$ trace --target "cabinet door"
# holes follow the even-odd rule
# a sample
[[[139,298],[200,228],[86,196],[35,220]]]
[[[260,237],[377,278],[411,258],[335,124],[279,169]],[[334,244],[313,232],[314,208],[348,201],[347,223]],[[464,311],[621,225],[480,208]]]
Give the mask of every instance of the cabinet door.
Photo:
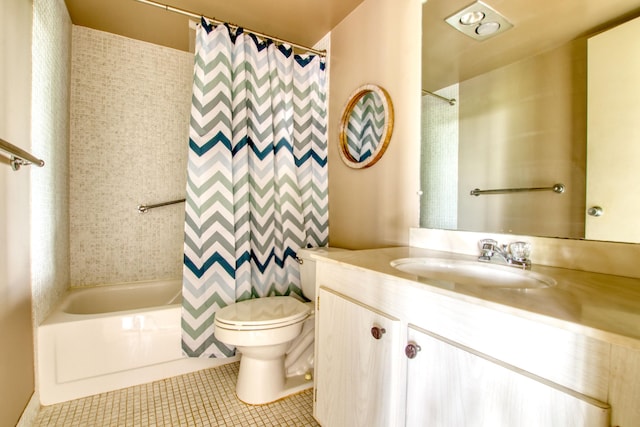
[[[640,243],[640,227],[629,226],[637,222],[637,213],[640,208],[640,197],[637,191],[628,191],[640,187],[640,177],[637,160],[640,156],[640,122],[638,118],[640,111],[640,85],[635,83],[640,72],[640,19],[637,18],[590,38],[588,42],[587,155],[586,204],[587,208],[599,206],[604,210],[601,216],[586,215],[585,234],[587,239]]]
[[[473,427],[477,426],[496,427],[537,427],[541,426],[552,427],[580,426],[601,427],[608,426],[609,410],[607,405],[507,365],[424,331],[409,327],[409,343],[414,343],[421,348],[414,358],[408,360],[407,373],[407,426],[454,427]]]
[[[358,426],[390,426],[399,425],[397,396],[399,376],[397,370],[400,360],[402,346],[399,321],[325,289],[321,288],[319,292],[319,308],[317,312],[318,317],[315,377],[316,393],[315,416],[324,427]],[[377,340],[373,335],[372,328],[385,329]]]

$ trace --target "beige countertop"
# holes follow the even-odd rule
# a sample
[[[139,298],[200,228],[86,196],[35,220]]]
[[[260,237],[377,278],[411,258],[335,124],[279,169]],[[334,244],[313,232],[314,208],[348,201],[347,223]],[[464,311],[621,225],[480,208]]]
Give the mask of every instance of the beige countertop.
[[[510,289],[464,285],[448,281],[428,279],[400,271],[390,265],[391,260],[410,257],[430,257],[477,261],[475,256],[410,247],[362,250],[345,252],[317,252],[316,257],[350,268],[366,269],[399,279],[401,285],[414,286],[433,292],[503,311],[589,336],[604,341],[640,350],[640,279],[539,265],[533,265],[531,271],[551,277],[558,283],[554,286],[544,288]]]

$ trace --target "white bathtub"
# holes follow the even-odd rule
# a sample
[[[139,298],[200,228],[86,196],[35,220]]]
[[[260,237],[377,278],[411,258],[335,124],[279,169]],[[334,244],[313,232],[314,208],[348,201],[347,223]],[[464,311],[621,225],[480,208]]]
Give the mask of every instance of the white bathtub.
[[[56,310],[38,327],[38,374],[41,405],[47,405],[131,386],[233,362],[239,358],[224,359],[188,358],[182,357],[180,332],[181,314],[181,280],[173,280],[110,285],[70,290]]]

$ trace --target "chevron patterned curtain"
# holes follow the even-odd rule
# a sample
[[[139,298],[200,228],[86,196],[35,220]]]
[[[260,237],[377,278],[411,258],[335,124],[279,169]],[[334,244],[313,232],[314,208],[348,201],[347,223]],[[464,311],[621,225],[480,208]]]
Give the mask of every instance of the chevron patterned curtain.
[[[368,92],[358,101],[354,107],[349,120],[347,130],[347,142],[349,151],[354,158],[361,162],[370,157],[373,153],[382,136],[382,131],[384,127],[385,115],[384,105],[375,92]]]
[[[213,334],[214,312],[231,303],[251,298],[278,295],[301,295],[299,269],[295,256],[300,247],[326,246],[328,239],[328,204],[325,66],[321,56],[294,56],[290,48],[260,41],[254,36],[221,25],[213,29],[204,21],[197,30],[189,146],[183,280],[182,350],[189,357],[229,357],[235,350],[216,340]]]

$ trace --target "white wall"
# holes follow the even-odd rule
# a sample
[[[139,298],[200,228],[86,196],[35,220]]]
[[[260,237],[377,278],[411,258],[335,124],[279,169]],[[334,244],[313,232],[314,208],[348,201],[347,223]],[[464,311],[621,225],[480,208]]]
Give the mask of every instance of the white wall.
[[[75,286],[182,277],[184,205],[180,204],[157,209],[143,215],[137,213],[136,205],[184,198],[186,185],[186,167],[193,59],[191,54],[74,25],[72,62],[70,175],[71,285]]]
[[[30,259],[30,178],[31,170],[28,166],[14,173],[6,164],[0,164],[0,337],[3,344],[0,353],[0,426],[16,425],[34,390],[33,339],[31,313]],[[28,0],[1,0],[0,6],[0,138],[5,140],[30,152],[31,66],[32,3]]]
[[[408,244],[409,228],[417,226],[419,217],[419,197],[420,118],[421,4],[419,0],[366,0],[331,31],[329,118],[329,239],[331,245],[353,249]],[[343,108],[352,92],[362,84],[377,84],[389,91],[395,111],[395,123],[392,137],[386,152],[380,161],[368,169],[350,169],[341,160],[338,150],[339,123]]]

